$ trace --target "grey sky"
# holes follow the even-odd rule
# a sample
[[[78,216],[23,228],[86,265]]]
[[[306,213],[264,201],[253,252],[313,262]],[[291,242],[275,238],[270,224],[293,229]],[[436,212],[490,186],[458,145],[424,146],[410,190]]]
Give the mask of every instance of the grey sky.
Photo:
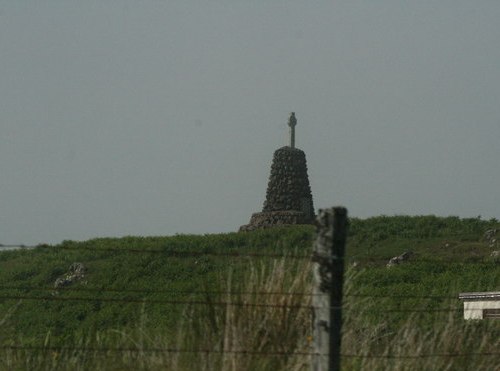
[[[306,152],[314,201],[317,208],[343,204],[353,216],[419,214],[500,217],[498,160],[500,156],[500,1],[388,1],[188,1],[36,1],[0,0],[0,243],[54,243],[66,239],[86,239],[101,236],[160,235],[235,231],[263,206],[273,150],[285,144],[289,111],[297,112],[297,146]]]

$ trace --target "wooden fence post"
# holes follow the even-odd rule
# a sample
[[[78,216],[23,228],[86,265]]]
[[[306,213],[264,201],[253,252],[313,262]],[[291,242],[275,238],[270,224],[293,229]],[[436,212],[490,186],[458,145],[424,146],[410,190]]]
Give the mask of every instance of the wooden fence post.
[[[347,216],[347,209],[339,207],[329,209],[320,210],[317,219],[317,232],[313,254],[313,271],[314,277],[313,302],[314,313],[313,322],[313,338],[314,354],[312,364],[312,371],[340,371],[341,326],[342,322],[341,315],[342,293],[344,266],[344,255],[348,221]]]

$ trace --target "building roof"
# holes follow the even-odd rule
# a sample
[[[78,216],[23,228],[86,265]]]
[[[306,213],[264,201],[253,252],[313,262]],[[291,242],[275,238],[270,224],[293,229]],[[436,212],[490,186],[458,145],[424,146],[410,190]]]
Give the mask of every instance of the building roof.
[[[470,292],[460,293],[459,295],[459,299],[464,300],[500,300],[500,291],[497,291],[493,292]]]

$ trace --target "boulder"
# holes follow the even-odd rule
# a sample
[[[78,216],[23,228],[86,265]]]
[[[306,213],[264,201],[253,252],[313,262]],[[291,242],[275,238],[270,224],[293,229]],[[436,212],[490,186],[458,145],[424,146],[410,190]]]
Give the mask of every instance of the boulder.
[[[75,262],[70,265],[68,272],[64,276],[57,278],[54,284],[55,289],[67,286],[77,281],[81,280],[85,277],[86,269],[83,263]]]
[[[494,228],[496,229],[491,229],[487,230],[484,234],[484,238],[485,238],[489,245],[489,247],[495,247],[497,244],[497,240],[496,236],[497,236],[498,229]]]
[[[389,268],[395,265],[401,264],[401,263],[406,261],[410,259],[410,257],[414,254],[411,252],[404,252],[404,253],[398,256],[394,257],[390,259],[386,266]]]

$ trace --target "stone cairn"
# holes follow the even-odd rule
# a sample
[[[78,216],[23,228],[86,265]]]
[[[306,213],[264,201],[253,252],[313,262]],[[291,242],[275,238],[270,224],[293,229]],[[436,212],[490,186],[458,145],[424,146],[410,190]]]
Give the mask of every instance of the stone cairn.
[[[307,167],[305,154],[302,150],[295,148],[295,127],[297,123],[295,113],[291,112],[288,124],[290,128],[290,141],[289,145],[278,149],[274,153],[270,176],[265,200],[262,212],[254,213],[251,217],[249,224],[240,227],[240,231],[249,231],[262,228],[269,228],[275,226],[303,224],[313,224],[315,219],[312,196],[307,171]]]

